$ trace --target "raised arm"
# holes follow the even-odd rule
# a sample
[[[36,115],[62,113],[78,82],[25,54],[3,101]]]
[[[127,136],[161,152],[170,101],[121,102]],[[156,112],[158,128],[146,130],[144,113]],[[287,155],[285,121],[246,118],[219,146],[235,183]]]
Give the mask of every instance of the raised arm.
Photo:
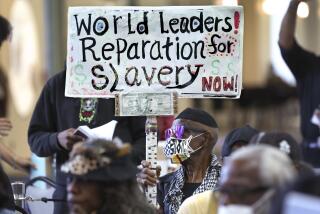
[[[289,4],[289,6],[285,15],[282,21],[280,31],[279,40],[279,44],[282,48],[289,49],[293,47],[294,41],[294,37],[296,25],[296,21],[297,13],[298,6],[300,2],[306,2],[309,0],[291,0]]]

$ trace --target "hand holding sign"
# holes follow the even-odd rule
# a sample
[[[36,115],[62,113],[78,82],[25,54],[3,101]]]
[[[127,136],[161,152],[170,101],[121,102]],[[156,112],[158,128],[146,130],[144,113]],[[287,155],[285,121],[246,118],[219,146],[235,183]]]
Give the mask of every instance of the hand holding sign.
[[[154,172],[150,167],[150,162],[143,160],[141,163],[141,170],[137,175],[137,182],[141,185],[146,187],[147,186],[155,186],[157,183],[157,176]],[[156,171],[161,171],[160,165],[159,167],[158,165]]]

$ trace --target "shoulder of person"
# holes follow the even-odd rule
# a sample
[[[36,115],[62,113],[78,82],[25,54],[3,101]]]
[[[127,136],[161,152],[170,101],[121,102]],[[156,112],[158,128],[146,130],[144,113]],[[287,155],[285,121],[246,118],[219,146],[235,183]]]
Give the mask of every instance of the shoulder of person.
[[[170,183],[174,177],[176,172],[173,172],[169,173],[165,175],[160,177],[159,179],[159,183],[163,183],[162,184],[166,183]]]
[[[211,190],[209,190],[198,194],[196,194],[186,199],[186,201],[189,201],[189,203],[196,203],[200,205],[201,204],[205,205],[211,202],[215,203],[216,201],[217,203],[217,194],[215,194],[215,192]]]
[[[53,87],[57,85],[59,86],[62,85],[64,86],[66,77],[66,70],[64,70],[56,74],[49,78],[46,84],[47,87]]]
[[[178,214],[188,214],[186,213],[200,214],[215,213],[216,209],[217,211],[218,201],[217,196],[214,191],[210,190],[192,196],[186,199],[182,204],[179,210]]]

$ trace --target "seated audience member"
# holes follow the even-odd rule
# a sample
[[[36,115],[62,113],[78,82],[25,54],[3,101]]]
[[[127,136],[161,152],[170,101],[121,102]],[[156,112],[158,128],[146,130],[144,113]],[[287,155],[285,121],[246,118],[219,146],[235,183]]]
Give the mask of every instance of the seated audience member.
[[[208,191],[188,198],[180,207],[179,214],[229,214],[252,213],[267,214],[269,210],[274,189],[284,184],[291,182],[295,177],[295,171],[290,160],[286,155],[270,146],[260,145],[250,145],[233,152],[224,165],[223,164],[220,182],[219,192]]]
[[[315,174],[311,166],[308,164],[302,161],[302,155],[301,148],[298,143],[290,134],[281,132],[262,132],[254,136],[250,142],[250,144],[266,144],[274,147],[285,153],[289,156],[293,163],[299,174],[303,176]]]
[[[216,122],[207,112],[197,109],[187,108],[178,115],[173,122],[171,128],[166,131],[166,144],[164,151],[167,157],[170,157],[173,163],[180,163],[181,167],[175,172],[167,174],[159,179],[157,196],[157,200],[160,206],[159,213],[172,214],[177,212],[182,202],[191,195],[197,194],[208,190],[212,190],[216,189],[217,183],[220,176],[221,165],[219,163],[217,157],[213,153],[213,148],[216,143],[218,136],[218,127]],[[147,185],[156,185],[156,175],[148,168],[150,164],[144,161],[141,163],[144,167],[138,175],[137,179],[140,184]]]
[[[320,175],[314,175],[312,176],[302,177],[292,184],[286,187],[279,190],[273,202],[272,207],[272,214],[278,214],[289,213],[289,210],[295,209],[295,213],[310,214],[319,213],[320,209],[319,210],[320,204],[319,206],[320,196]],[[318,207],[318,210],[314,210],[311,204],[312,203]],[[297,201],[293,198],[298,195]],[[305,199],[307,201],[301,201]]]
[[[229,133],[226,136],[224,142],[222,146],[221,152],[221,156],[222,162],[224,158],[230,156],[232,152],[244,146],[248,145],[249,142],[251,138],[255,135],[259,133],[259,131],[253,128],[249,125],[246,125],[246,126],[239,128],[234,129]]]
[[[61,167],[62,172],[67,173],[68,177],[67,190],[68,194],[67,198],[70,209],[70,213],[75,214],[116,214],[152,214],[156,211],[148,205],[136,182],[136,166],[131,162],[130,155],[130,150],[131,146],[128,144],[123,144],[120,140],[116,139],[112,142],[97,139],[99,140],[95,140],[76,144],[71,151],[69,160]]]

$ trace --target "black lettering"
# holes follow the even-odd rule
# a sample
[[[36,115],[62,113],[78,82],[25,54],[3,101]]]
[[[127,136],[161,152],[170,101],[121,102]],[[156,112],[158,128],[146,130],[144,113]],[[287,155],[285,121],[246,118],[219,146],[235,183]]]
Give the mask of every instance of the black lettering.
[[[230,22],[231,18],[230,17],[226,17],[225,19],[225,23],[228,27],[227,28],[223,27],[222,28],[223,31],[226,32],[230,32],[232,30],[232,26]]]
[[[162,34],[167,33],[169,33],[169,31],[164,28],[163,16],[163,12],[159,12],[160,16],[160,29]]]
[[[114,20],[113,22],[114,24],[114,34],[117,34],[117,30],[118,22],[119,19],[122,19],[122,16],[117,17],[116,15],[113,16]]]
[[[117,52],[116,50],[117,56],[117,61],[118,65],[120,64],[121,54],[125,52],[127,45],[127,44],[126,40],[119,38],[117,40]],[[120,46],[120,41],[123,41],[124,46],[121,50]]]
[[[207,17],[204,22],[205,27],[207,32],[211,32],[213,30],[213,26],[212,26],[214,22],[214,21],[213,17]]]
[[[145,59],[145,47],[148,43],[152,43],[148,40],[144,41],[146,40],[142,40],[142,58]]]
[[[138,43],[134,43],[130,44],[130,45],[127,51],[127,58],[131,60],[134,59],[138,59],[140,58],[138,54]],[[133,52],[133,55],[130,54]]]
[[[105,34],[108,30],[109,26],[107,19],[104,17],[98,17],[94,22],[93,27],[94,25],[93,30],[96,35],[101,36]]]
[[[215,23],[215,31],[218,31],[219,29],[219,23],[223,20],[221,19],[217,17],[216,16]]]
[[[176,85],[179,85],[179,81],[180,83],[179,78],[179,74],[183,69],[184,71],[184,67],[182,66],[178,67],[177,65],[176,67],[176,73],[175,71],[176,75]]]
[[[107,76],[100,74],[96,73],[95,69],[96,70],[97,69],[101,71],[105,71],[104,70],[102,65],[95,65],[97,66],[93,66],[91,70],[92,74],[99,79],[104,79],[104,82],[103,83],[99,82],[97,83],[93,78],[91,82],[93,88],[97,90],[102,90],[106,88],[109,82],[109,80]]]
[[[225,52],[226,48],[227,48],[225,44],[224,43],[220,43],[218,46],[218,51],[221,52]]]
[[[115,78],[114,84],[112,86],[110,90],[111,93],[115,91],[123,91],[123,89],[116,89],[117,83],[118,85],[119,78],[118,73],[112,64],[110,63],[109,65],[111,68],[114,74]]]
[[[220,39],[222,37],[217,34],[213,34],[211,37],[211,44],[207,46],[212,47],[213,47],[213,51],[208,52],[211,54],[215,54],[217,51],[217,46],[214,40],[215,37],[216,39],[216,37]]]
[[[190,28],[191,32],[195,32],[200,31],[198,32],[203,33],[203,12],[200,12],[200,17],[196,16],[192,16],[190,19]]]
[[[153,67],[152,66],[152,71],[151,76],[148,76],[145,66],[142,66],[142,68],[144,72],[145,77],[147,81],[149,87],[151,85],[153,77],[154,77],[155,72],[157,68]]]
[[[80,39],[82,46],[82,57],[83,55],[82,60],[84,62],[86,62],[86,50],[90,51],[92,54],[93,59],[100,62],[101,58],[95,56],[95,53],[93,49],[91,48],[95,47],[96,43],[96,40],[92,37],[86,37],[81,39]],[[92,42],[91,45],[86,46],[86,41],[88,40]]]
[[[90,35],[91,27],[91,14],[88,14],[88,21],[87,19],[88,24],[86,26],[86,22],[82,19],[81,20],[80,25],[79,27],[78,20],[78,15],[74,15],[74,16],[76,20],[77,35],[79,36],[81,33],[82,27],[83,27],[87,35]]]
[[[137,32],[140,34],[146,34],[147,36],[148,32],[148,18],[147,16],[148,12],[146,11],[143,16],[144,17],[142,22],[138,23],[137,28]]]
[[[113,57],[112,56],[108,56],[107,58],[106,53],[106,52],[111,51],[113,51],[115,47],[114,46],[112,43],[105,43],[102,47],[102,55],[103,59],[108,60],[109,60]],[[108,45],[109,47],[109,48],[107,47]]]
[[[174,26],[179,24],[179,20],[176,18],[172,18],[174,19],[170,19],[169,24],[169,26],[172,32],[176,34],[177,33],[179,32],[179,29],[175,29]]]
[[[160,41],[155,41],[152,45],[150,49],[150,58],[153,60],[163,59],[163,56],[161,55],[160,46]],[[156,47],[156,53],[157,55],[155,56],[153,55],[154,51],[154,47]]]
[[[161,47],[164,49],[165,49],[166,55],[166,59],[170,61],[171,61],[170,52],[170,48],[173,44],[174,43],[170,41],[170,37],[167,37],[166,44]]]
[[[228,41],[227,44],[227,53],[231,53],[231,46],[235,43]]]
[[[141,81],[138,81],[138,69],[134,66],[127,68],[127,71],[125,76],[125,80],[127,84],[127,85],[132,86],[134,86],[136,84],[137,86],[141,85]],[[134,70],[132,71],[134,71],[134,78],[132,82],[129,81],[129,75],[130,71]]]
[[[176,48],[177,60],[181,59],[180,58],[180,48],[179,37],[176,37]]]
[[[192,47],[190,43],[187,42],[183,44],[181,48],[181,55],[182,59],[187,60],[189,60],[191,58],[193,50],[192,51]],[[189,53],[186,57],[185,55],[187,51],[186,52],[186,47],[189,47]]]
[[[191,70],[191,65],[188,65],[186,66],[189,74],[190,74],[191,78],[190,80],[183,84],[180,84],[178,80],[178,82],[176,86],[168,86],[165,88],[171,89],[175,88],[182,89],[190,85],[194,82],[198,75],[201,67],[203,67],[203,64],[197,64],[196,66],[195,64],[196,70],[194,71]],[[179,74],[177,72],[176,74],[176,79],[178,79],[177,75]],[[176,81],[177,83],[177,80]]]
[[[181,17],[180,28],[181,33],[190,33],[189,28],[189,19],[186,17]]]
[[[161,85],[166,86],[170,84],[171,83],[170,80],[166,81],[165,81],[161,79],[161,75],[167,75],[172,73],[173,71],[172,67],[168,66],[165,66],[161,67],[158,73],[158,80]]]
[[[204,59],[207,57],[204,55],[204,51],[205,45],[204,41],[201,41],[201,40],[197,42],[192,42],[194,45],[194,58],[197,59],[198,57],[197,52],[198,54],[198,47],[200,44],[201,48],[199,52],[202,59]]]
[[[131,15],[132,14],[128,13],[128,31],[129,29],[128,34],[133,34],[136,32],[130,28],[133,26],[131,24]]]

